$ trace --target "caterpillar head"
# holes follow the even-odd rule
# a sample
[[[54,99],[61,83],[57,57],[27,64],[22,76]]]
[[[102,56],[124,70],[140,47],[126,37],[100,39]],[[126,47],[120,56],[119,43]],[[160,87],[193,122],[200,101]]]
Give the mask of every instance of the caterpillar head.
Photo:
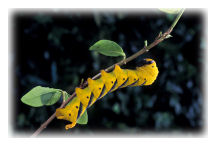
[[[66,120],[71,122],[71,124],[66,125],[65,128],[67,131],[69,128],[73,128],[76,124],[76,122],[78,114],[80,102],[78,98],[76,96],[71,102],[69,105],[64,108],[60,108],[56,109],[56,115],[57,119],[61,119]]]
[[[56,115],[57,119],[64,119],[62,120],[72,121],[72,117],[74,116],[73,113],[65,108],[59,108],[57,109],[56,110]]]
[[[69,128],[73,128],[76,124],[76,122],[73,117],[76,115],[72,114],[74,113],[64,108],[59,108],[57,109],[56,110],[56,115],[57,119],[61,119],[66,120],[71,122],[71,124],[66,125],[65,128],[67,131]]]

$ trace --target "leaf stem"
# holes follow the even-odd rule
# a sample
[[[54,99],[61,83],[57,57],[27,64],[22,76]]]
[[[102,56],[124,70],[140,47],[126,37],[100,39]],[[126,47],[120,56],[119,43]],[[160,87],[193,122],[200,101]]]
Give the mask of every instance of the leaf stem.
[[[155,41],[150,44],[151,45],[146,46],[136,53],[129,57],[125,59],[124,59],[117,63],[105,69],[105,71],[109,71],[113,69],[116,64],[120,66],[125,64],[131,61],[141,55],[148,51],[152,48],[154,47],[165,39],[171,33],[173,29],[176,25],[181,17],[184,11],[184,9],[181,9],[181,10],[176,17],[176,18],[168,30],[164,33],[158,36],[155,40]],[[50,118],[46,121],[33,133],[32,137],[36,137],[42,130],[46,128],[49,123],[55,118],[55,114],[57,113],[53,113]],[[59,107],[61,108],[65,107],[76,95],[75,91],[68,99],[67,101],[63,102],[61,106]],[[100,77],[102,75],[99,73],[93,77],[92,78],[92,79],[96,79]],[[83,87],[87,86],[87,80],[83,85]]]
[[[185,8],[181,9],[177,16],[175,20],[171,26],[170,29],[173,30],[173,29],[176,25],[179,20],[184,12]]]

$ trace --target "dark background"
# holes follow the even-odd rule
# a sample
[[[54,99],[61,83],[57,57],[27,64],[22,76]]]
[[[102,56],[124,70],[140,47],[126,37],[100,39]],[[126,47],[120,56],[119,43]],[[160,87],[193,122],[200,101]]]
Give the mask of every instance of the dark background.
[[[125,10],[121,11],[115,10],[102,10],[96,11],[92,9],[83,11],[78,10],[68,11],[51,10],[47,12],[39,10],[35,11],[24,12],[20,10],[15,11],[11,17],[12,21],[12,27],[13,45],[11,53],[13,84],[12,89],[13,93],[11,104],[13,130],[18,133],[32,133],[60,106],[60,102],[52,106],[36,108],[30,107],[22,103],[20,99],[26,93],[34,87],[39,85],[66,90],[69,94],[73,93],[75,87],[79,85],[82,78],[86,79],[93,76],[98,73],[100,69],[106,68],[123,58],[119,58],[107,57],[88,50],[90,46],[99,40],[106,39],[114,41],[120,45],[124,50],[127,56],[132,55],[144,46],[144,41],[153,42],[160,31],[166,31],[173,21],[176,15],[165,14],[156,9],[136,10]],[[78,125],[69,131],[65,131],[64,127],[67,122],[62,120],[53,120],[43,132],[42,134],[46,134],[52,131],[63,134],[67,134],[107,132],[118,132],[126,134],[154,132],[167,132],[174,131],[196,133],[202,131],[205,126],[205,121],[203,113],[206,107],[204,93],[204,89],[202,77],[204,72],[206,42],[203,32],[205,32],[204,23],[204,11],[199,9],[186,10],[172,33],[172,38],[166,40],[145,54],[124,66],[122,68],[128,68],[136,66],[136,63],[143,58],[149,57],[155,60],[159,69],[159,74],[157,79],[153,85],[144,87],[137,87],[121,89],[108,95],[88,109],[89,120],[87,125]]]

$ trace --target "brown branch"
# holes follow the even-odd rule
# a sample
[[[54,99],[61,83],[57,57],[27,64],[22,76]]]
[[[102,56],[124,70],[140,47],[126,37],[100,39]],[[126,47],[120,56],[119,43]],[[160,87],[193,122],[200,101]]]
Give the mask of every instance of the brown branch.
[[[44,122],[40,127],[41,128],[39,128],[35,131],[31,137],[36,137],[42,130],[46,128],[49,123],[55,118],[56,112],[52,114],[47,121]],[[61,106],[58,108],[62,108],[66,106],[65,105],[69,103],[72,99],[74,96],[75,98],[76,93],[75,95],[75,92],[74,92],[67,101],[63,102]]]
[[[150,45],[143,48],[139,51],[131,56],[105,69],[105,71],[109,71],[113,69],[116,64],[120,66],[127,63],[141,55],[148,51],[152,48],[154,47],[165,39],[166,39],[167,36],[170,35],[170,34],[177,23],[182,15],[184,11],[184,9],[182,9],[179,13],[174,21],[170,27],[165,33],[161,34],[158,35],[153,43],[150,44]],[[57,113],[55,113],[45,122],[33,133],[32,137],[34,137],[38,135],[42,130],[46,128],[49,123],[55,118],[55,114]],[[64,101],[60,107],[61,108],[65,107],[76,95],[75,91],[68,99],[65,103]],[[96,79],[100,77],[101,74],[100,73],[96,75],[91,79]],[[84,87],[88,85],[87,81],[80,86]]]

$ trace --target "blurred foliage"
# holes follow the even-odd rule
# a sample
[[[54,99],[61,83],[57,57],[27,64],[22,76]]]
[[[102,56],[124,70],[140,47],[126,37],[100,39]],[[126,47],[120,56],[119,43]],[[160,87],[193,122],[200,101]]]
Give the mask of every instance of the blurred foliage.
[[[156,9],[149,9],[148,11],[130,12],[131,11],[113,12],[98,11],[80,12],[70,12],[50,11],[49,13],[41,12],[16,12],[13,17],[14,46],[13,46],[11,59],[13,63],[12,73],[15,80],[12,89],[14,93],[11,102],[13,108],[12,121],[13,129],[19,133],[27,131],[31,133],[35,130],[60,106],[60,101],[55,106],[35,108],[27,106],[20,101],[21,97],[35,86],[46,86],[66,90],[69,94],[73,93],[75,87],[80,85],[82,78],[86,79],[93,76],[103,69],[120,60],[121,57],[117,58],[104,56],[95,52],[89,51],[89,47],[99,40],[104,39],[115,41],[123,48],[127,56],[129,56],[136,52],[144,46],[144,41],[147,39],[149,44],[153,41],[160,31],[165,31],[171,24],[175,16],[163,13]],[[128,68],[136,66],[136,63],[144,57],[150,57],[156,60],[160,72],[157,80],[152,86],[127,88],[119,90],[108,95],[88,109],[88,115],[89,119],[87,125],[77,125],[74,129],[67,131],[64,130],[65,121],[54,119],[43,133],[55,130],[59,133],[75,134],[83,131],[93,133],[99,131],[113,131],[131,133],[150,131],[165,131],[169,130],[186,131],[192,132],[201,130],[204,126],[203,111],[205,103],[202,75],[205,69],[201,67],[206,63],[204,59],[206,43],[203,35],[204,27],[203,21],[204,17],[202,11],[194,9],[192,13],[186,10],[179,22],[172,32],[173,37],[166,40],[149,51],[149,52],[124,66]]]

